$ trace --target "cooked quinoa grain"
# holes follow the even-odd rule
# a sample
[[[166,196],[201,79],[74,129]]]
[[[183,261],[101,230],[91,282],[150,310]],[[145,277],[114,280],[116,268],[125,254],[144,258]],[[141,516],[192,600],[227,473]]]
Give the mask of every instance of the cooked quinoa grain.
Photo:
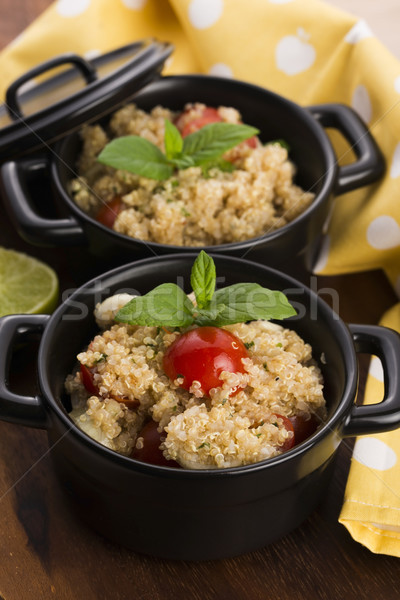
[[[114,113],[107,131],[99,125],[87,126],[82,130],[83,149],[78,163],[79,178],[72,181],[70,191],[78,206],[95,218],[100,208],[117,196],[122,199],[122,209],[116,217],[113,228],[116,232],[138,239],[171,245],[194,246],[213,245],[243,241],[277,229],[294,219],[310,205],[315,196],[294,184],[295,168],[289,159],[287,149],[276,143],[262,145],[257,139],[253,148],[244,142],[226,153],[225,158],[231,161],[235,168],[232,172],[224,172],[214,167],[206,175],[199,166],[178,171],[166,181],[160,182],[101,165],[96,157],[109,141],[117,136],[140,135],[155,144],[164,152],[164,119],[174,121],[178,114],[157,105],[150,113],[143,112],[132,103]],[[220,106],[217,111],[224,122],[241,123],[241,116],[234,108]],[[194,116],[205,107],[201,103],[185,106],[185,113]]]
[[[210,390],[209,396],[203,396],[199,382],[194,382],[188,391],[180,387],[181,379],[171,381],[163,371],[163,358],[166,351],[181,333],[159,328],[116,324],[108,325],[104,315],[110,316],[110,299],[95,309],[98,322],[106,326],[77,357],[80,364],[89,369],[98,393],[94,395],[85,391],[80,370],[66,378],[66,388],[71,397],[73,410],[69,415],[81,429],[96,440],[119,453],[129,456],[135,447],[140,449],[144,443],[140,433],[144,423],[154,419],[163,435],[160,447],[165,457],[191,469],[224,468],[249,464],[279,455],[293,443],[293,430],[287,426],[287,418],[295,416],[320,422],[327,418],[321,371],[313,359],[311,347],[292,330],[264,321],[237,324],[224,327],[240,339],[248,349],[248,358],[243,359],[244,373],[221,373],[221,387]],[[232,394],[235,387],[240,390]]]

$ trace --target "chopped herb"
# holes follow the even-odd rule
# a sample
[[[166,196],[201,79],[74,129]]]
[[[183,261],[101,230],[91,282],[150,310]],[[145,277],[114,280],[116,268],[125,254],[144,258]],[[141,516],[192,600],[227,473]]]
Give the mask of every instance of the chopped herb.
[[[175,412],[177,409],[177,405],[174,405],[172,408],[173,411]]]
[[[271,424],[273,425],[278,428],[279,428],[279,426],[277,422],[276,421]]]
[[[171,179],[171,183],[170,181],[172,187],[177,187],[181,184],[180,183],[178,179],[173,179],[172,181]]]
[[[224,398],[221,403],[223,405],[227,402],[227,398]]]
[[[245,342],[244,345],[247,349],[249,349],[255,345],[255,342],[253,341],[249,342]]]
[[[199,447],[198,445],[198,449],[200,449],[204,447],[208,447],[208,448],[210,447],[210,443],[206,442],[203,442]]]
[[[177,374],[176,378],[179,379],[184,379],[184,375],[181,374]]]
[[[176,199],[170,198],[169,197],[166,201],[166,203],[173,203],[175,200]]]
[[[181,209],[181,211],[182,215],[186,217],[190,217],[191,216],[191,212],[190,214],[183,206]]]
[[[280,342],[276,344],[276,347],[282,348],[283,347],[282,342],[281,344]]]
[[[265,145],[275,144],[279,145],[284,148],[289,152],[290,151],[290,147],[288,143],[284,140],[282,139],[277,139],[270,141]]]
[[[263,367],[265,371],[266,371],[270,370],[268,368],[268,366],[266,362],[264,364],[263,362]]]
[[[99,358],[94,361],[94,365],[95,365],[101,362],[106,360],[108,356],[108,355],[103,353],[100,358]]]
[[[259,433],[257,434],[254,435],[259,438],[262,434],[263,433]]]

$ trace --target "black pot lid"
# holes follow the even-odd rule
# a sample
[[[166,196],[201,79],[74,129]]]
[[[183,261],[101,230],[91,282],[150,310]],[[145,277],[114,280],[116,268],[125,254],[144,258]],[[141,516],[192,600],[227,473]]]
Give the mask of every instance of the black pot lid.
[[[131,98],[137,91],[156,78],[173,49],[173,45],[150,39],[146,39],[130,44],[89,60],[71,53],[63,54],[35,67],[16,80],[7,90],[5,103],[0,106],[0,162],[13,159],[30,152],[43,148],[86,123],[100,118]],[[34,85],[34,78],[40,76],[57,67],[58,72]]]

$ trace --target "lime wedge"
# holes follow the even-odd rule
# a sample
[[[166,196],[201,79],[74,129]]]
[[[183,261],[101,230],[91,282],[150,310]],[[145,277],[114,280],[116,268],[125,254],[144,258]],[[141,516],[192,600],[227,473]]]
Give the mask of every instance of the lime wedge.
[[[0,317],[8,314],[29,313],[51,313],[57,305],[59,288],[57,275],[49,266],[34,258],[22,253],[0,247]]]

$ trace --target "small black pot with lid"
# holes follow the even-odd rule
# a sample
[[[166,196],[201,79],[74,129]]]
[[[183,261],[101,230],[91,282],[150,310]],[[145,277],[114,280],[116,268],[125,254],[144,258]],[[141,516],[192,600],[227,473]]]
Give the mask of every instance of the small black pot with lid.
[[[335,196],[377,181],[383,173],[384,163],[381,153],[366,126],[352,109],[344,105],[331,103],[303,108],[297,104],[259,86],[240,81],[203,75],[160,76],[162,65],[173,49],[170,45],[144,40],[89,61],[73,55],[64,55],[32,69],[8,88],[6,105],[0,108],[0,126],[6,114],[13,119],[0,130],[0,147],[1,177],[5,206],[21,236],[31,244],[65,246],[86,245],[93,255],[124,262],[142,257],[183,252],[194,248],[147,242],[121,234],[105,226],[81,210],[69,195],[69,183],[76,175],[76,164],[81,145],[78,129],[85,123],[107,119],[107,115],[126,102],[132,101],[147,111],[158,104],[179,112],[189,102],[200,102],[212,106],[233,106],[239,110],[245,123],[258,127],[262,142],[283,137],[291,148],[290,157],[298,169],[296,184],[316,194],[313,202],[301,215],[279,229],[249,240],[204,247],[205,251],[246,257],[282,268],[297,256],[311,269],[323,228],[332,208]],[[357,158],[352,164],[340,166],[325,128],[337,129],[350,144]],[[61,216],[49,216],[32,196],[32,189],[43,174],[51,179],[51,189],[44,189],[47,203],[58,205]],[[43,97],[67,91],[82,79],[81,74],[87,83],[84,87],[46,108],[40,108],[25,116],[21,103],[43,106]],[[20,87],[36,76],[64,63],[72,63],[73,67],[24,92]],[[103,70],[106,74],[99,79],[98,73]]]

